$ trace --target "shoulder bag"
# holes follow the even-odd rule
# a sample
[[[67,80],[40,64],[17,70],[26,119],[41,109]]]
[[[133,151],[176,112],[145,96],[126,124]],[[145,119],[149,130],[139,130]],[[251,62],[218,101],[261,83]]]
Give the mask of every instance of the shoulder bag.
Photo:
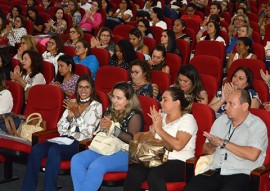
[[[95,137],[94,138],[88,148],[91,150],[103,155],[111,155],[121,150],[123,143],[121,140],[113,135],[114,128],[115,126],[119,128],[120,128],[120,124],[117,122],[118,123],[114,123],[112,120],[112,124],[111,126],[107,132],[101,131],[100,126],[99,126],[98,130],[94,132]]]
[[[153,133],[150,131],[146,132],[139,132],[135,134],[133,140],[130,141],[129,146],[129,162],[132,163],[141,164],[147,167],[155,167],[160,165],[167,161],[170,148],[166,147],[164,142],[161,140],[155,138]]]

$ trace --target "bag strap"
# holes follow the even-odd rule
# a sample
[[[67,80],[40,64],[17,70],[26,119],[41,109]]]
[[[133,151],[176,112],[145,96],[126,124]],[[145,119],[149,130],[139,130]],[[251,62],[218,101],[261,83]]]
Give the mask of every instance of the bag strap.
[[[10,115],[7,119],[8,119],[12,129],[14,136],[19,136],[17,132],[17,130],[13,119]]]
[[[14,135],[13,131],[11,129],[9,121],[5,115],[3,113],[1,116],[4,121],[4,122],[6,126],[6,128],[8,132],[10,135]]]
[[[42,118],[41,114],[39,113],[34,113],[30,114],[27,118],[25,123],[27,124],[32,121],[38,119],[39,119],[38,123],[36,125],[40,126],[41,123],[43,119]],[[37,117],[32,117],[34,116],[39,116]]]

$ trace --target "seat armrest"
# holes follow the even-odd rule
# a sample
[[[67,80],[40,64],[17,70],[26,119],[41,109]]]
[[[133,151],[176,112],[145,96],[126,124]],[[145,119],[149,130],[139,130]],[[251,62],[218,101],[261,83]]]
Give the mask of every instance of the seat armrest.
[[[92,140],[92,138],[88,139],[86,139],[79,142],[79,150],[80,152],[85,150],[89,148],[88,147],[90,144]]]
[[[265,188],[269,188],[270,184],[270,163],[268,163],[251,171],[250,178],[250,190],[253,191],[265,190]]]
[[[45,130],[33,133],[32,136],[32,146],[33,146],[42,140],[47,140],[51,138],[59,136],[59,133],[57,129],[53,129],[49,130]]]

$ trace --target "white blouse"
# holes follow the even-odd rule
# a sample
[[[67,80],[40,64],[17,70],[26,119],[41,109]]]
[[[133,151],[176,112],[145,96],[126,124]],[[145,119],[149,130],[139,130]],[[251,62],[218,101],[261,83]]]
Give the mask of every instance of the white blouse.
[[[25,28],[23,27],[17,29],[13,29],[14,35],[14,37],[10,32],[7,36],[8,40],[9,38],[9,43],[11,46],[15,46],[16,43],[20,43],[21,41],[21,37],[28,34],[27,33],[27,32]]]
[[[30,78],[29,74],[27,75],[22,76],[23,80],[27,83],[24,89],[27,90],[27,88],[31,87],[38,84],[46,84],[46,81],[42,73],[39,73],[34,76],[35,77]]]
[[[2,90],[0,93],[0,106],[1,104],[0,110],[0,114],[10,113],[13,107],[13,98],[11,92],[9,90],[5,89],[6,90]]]
[[[43,59],[44,60],[53,64],[55,69],[55,75],[57,74],[58,70],[58,61],[57,63],[58,58],[62,55],[65,55],[62,53],[60,53],[56,55],[55,54],[51,54],[49,51],[45,51],[42,55]]]
[[[170,123],[166,124],[166,118],[167,114],[162,113],[162,126],[163,130],[167,132],[169,134],[174,137],[176,137],[178,131],[182,131],[187,133],[191,135],[192,137],[183,149],[179,151],[174,150],[171,152],[169,152],[168,160],[180,160],[184,162],[195,155],[195,150],[196,136],[198,128],[196,121],[193,116],[194,115],[189,114],[185,114],[181,117]],[[155,134],[155,138],[160,139],[162,138],[157,134]]]

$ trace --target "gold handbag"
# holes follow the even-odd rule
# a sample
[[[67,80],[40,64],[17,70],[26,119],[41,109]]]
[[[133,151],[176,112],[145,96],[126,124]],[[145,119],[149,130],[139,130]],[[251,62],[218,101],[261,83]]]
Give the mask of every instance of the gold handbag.
[[[17,131],[20,137],[27,139],[31,142],[32,142],[32,135],[33,133],[41,131],[45,129],[45,124],[40,113],[33,113],[29,115],[24,123],[23,122]],[[38,117],[33,117],[36,116]]]
[[[135,134],[133,138],[134,139],[130,141],[129,146],[129,162],[131,163],[142,164],[147,167],[154,167],[158,166],[162,164],[168,160],[168,155],[169,151],[166,147],[163,141],[155,138],[152,132],[148,131],[149,132],[140,132]]]

